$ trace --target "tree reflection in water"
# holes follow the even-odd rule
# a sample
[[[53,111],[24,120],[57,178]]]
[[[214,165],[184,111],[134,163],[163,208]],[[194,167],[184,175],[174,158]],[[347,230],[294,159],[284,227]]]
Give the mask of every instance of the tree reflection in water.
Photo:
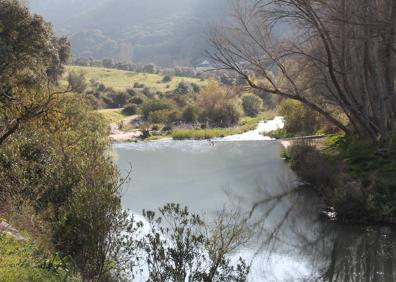
[[[325,207],[321,200],[308,189],[299,188],[295,189],[282,184],[283,190],[274,194],[267,190],[259,189],[255,199],[261,195],[262,200],[255,201],[251,204],[244,222],[255,232],[252,244],[257,251],[254,257],[260,257],[264,254],[269,260],[273,255],[286,257],[296,257],[307,265],[311,266],[310,270],[311,274],[307,277],[301,277],[297,272],[291,281],[328,281],[385,282],[396,281],[396,262],[394,258],[396,254],[396,227],[389,225],[368,225],[330,221],[321,217],[319,211]],[[239,203],[250,201],[238,195]],[[275,274],[273,279],[267,280],[282,281]],[[271,273],[266,273],[265,277],[271,277]],[[287,264],[286,260],[282,263]]]

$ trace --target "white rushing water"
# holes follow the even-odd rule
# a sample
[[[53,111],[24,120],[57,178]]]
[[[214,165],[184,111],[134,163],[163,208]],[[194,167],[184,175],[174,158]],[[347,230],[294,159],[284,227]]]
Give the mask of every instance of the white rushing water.
[[[284,128],[284,118],[279,116],[269,121],[264,121],[260,122],[255,130],[249,131],[241,134],[229,136],[222,138],[218,138],[214,140],[216,141],[252,141],[271,140],[273,139],[269,137],[264,135],[263,134],[280,129]]]

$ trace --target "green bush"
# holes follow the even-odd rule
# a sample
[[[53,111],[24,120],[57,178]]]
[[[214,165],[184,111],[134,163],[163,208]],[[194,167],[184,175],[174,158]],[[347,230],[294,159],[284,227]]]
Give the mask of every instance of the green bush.
[[[308,108],[300,102],[293,100],[288,99],[283,101],[278,107],[278,111],[280,115],[284,116],[285,120],[285,125],[284,130],[290,134],[295,135],[312,135],[317,133],[320,129],[325,127],[327,123],[321,116],[320,114]]]
[[[135,104],[128,104],[123,108],[122,113],[122,114],[129,115],[135,115],[137,113],[138,109],[137,105]]]
[[[49,258],[34,244],[30,242],[21,242],[0,233],[0,281],[24,281],[39,282],[46,281],[50,282],[65,281],[81,281],[75,271],[73,264],[70,260],[62,259],[55,255]]]
[[[143,99],[139,97],[134,97],[129,101],[134,104],[139,105],[143,104]]]
[[[182,120],[185,122],[193,123],[197,122],[199,114],[198,110],[194,107],[193,106],[189,106],[183,111],[182,116]]]
[[[159,111],[150,112],[148,119],[151,123],[159,123],[164,124],[177,121],[179,118],[179,114],[177,111],[173,110],[157,110]]]
[[[119,211],[120,205],[118,190],[118,176],[114,163],[108,154],[109,146],[107,127],[103,122],[101,117],[84,104],[83,98],[75,95],[60,96],[52,106],[52,111],[43,118],[37,120],[21,130],[18,134],[14,135],[5,146],[0,147],[0,180],[3,184],[0,193],[0,198],[3,202],[18,200],[13,206],[17,209],[21,207],[21,203],[31,203],[34,213],[50,227],[48,231],[51,235],[47,240],[52,242],[54,249],[65,255],[70,255],[76,263],[85,280],[95,280],[107,270],[104,266],[108,263],[105,245],[113,224],[113,216]]]
[[[235,125],[239,123],[240,117],[240,113],[238,109],[234,104],[230,103],[226,103],[220,107],[217,107],[211,110],[203,112],[199,117],[200,121],[204,122],[205,121],[209,121],[210,124],[214,126],[221,127],[230,127]]]
[[[142,104],[142,115],[143,113],[145,119],[147,119],[149,116],[151,112],[159,111],[164,110],[172,110],[175,106],[171,102],[164,100],[150,99],[152,100],[148,100]]]
[[[257,96],[253,94],[247,94],[242,97],[242,103],[245,114],[251,117],[254,117],[258,115],[262,109],[263,107],[263,103],[262,99]]]
[[[162,80],[163,83],[167,83],[172,81],[172,77],[169,75],[165,75]]]
[[[180,82],[174,92],[175,94],[180,95],[186,95],[192,92],[193,92],[193,90],[191,86],[188,83],[184,82]]]

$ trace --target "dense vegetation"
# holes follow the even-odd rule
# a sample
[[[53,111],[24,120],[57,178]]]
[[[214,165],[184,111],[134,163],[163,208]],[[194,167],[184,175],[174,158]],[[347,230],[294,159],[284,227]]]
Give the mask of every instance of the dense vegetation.
[[[368,219],[394,222],[396,214],[392,207],[396,199],[394,177],[395,170],[392,159],[396,150],[394,136],[396,111],[395,72],[396,54],[395,50],[396,2],[391,0],[371,1],[345,0],[325,1],[286,1],[243,1],[235,7],[236,24],[228,27],[220,27],[211,29],[212,59],[224,69],[232,70],[244,78],[252,90],[273,95],[284,101],[280,104],[280,111],[286,118],[286,128],[274,135],[281,137],[339,132],[342,137],[326,151],[316,151],[313,147],[298,145],[290,150],[293,166],[303,177],[319,188],[329,204],[336,208],[341,219]],[[286,36],[277,36],[276,32],[286,24],[292,32]]]
[[[66,66],[67,73],[64,77],[65,82],[74,85],[74,89],[80,89],[81,96],[94,108],[99,110],[109,124],[118,123],[118,128],[125,131],[132,130],[142,130],[146,133],[142,136],[149,140],[156,138],[171,136],[175,139],[185,139],[189,138],[198,139],[216,137],[239,133],[254,129],[256,123],[247,124],[240,119],[245,116],[255,117],[264,112],[263,100],[255,94],[245,94],[242,88],[238,86],[235,77],[229,76],[226,84],[222,83],[226,74],[218,73],[209,78],[200,78],[182,77],[170,75],[168,71],[159,72],[155,74],[141,73],[106,68]],[[130,115],[138,115],[142,117],[123,123]],[[267,99],[269,105],[266,110],[272,109],[272,101]]]
[[[125,110],[133,111],[140,104],[147,119],[173,119],[169,111],[175,111],[175,105],[180,97],[170,99],[153,97],[151,91],[143,89],[140,103],[136,103],[140,97],[129,89],[125,93],[113,92],[92,81],[88,83],[83,75],[71,72],[65,75],[63,64],[69,60],[70,46],[67,40],[55,36],[50,25],[40,17],[32,14],[20,0],[0,0],[0,152],[0,223],[6,221],[26,235],[25,240],[17,241],[7,234],[0,233],[0,280],[19,281],[125,281],[137,266],[135,262],[144,260],[145,256],[137,251],[146,252],[149,277],[162,281],[178,281],[192,274],[196,281],[215,281],[225,279],[229,281],[245,281],[249,268],[243,260],[235,264],[225,257],[238,246],[241,233],[238,224],[225,226],[221,220],[213,227],[211,236],[204,232],[210,227],[197,217],[176,205],[168,205],[161,210],[163,216],[179,227],[166,234],[170,237],[156,241],[163,230],[153,212],[146,212],[146,216],[154,229],[143,239],[135,236],[144,228],[142,222],[135,222],[128,212],[121,209],[120,200],[120,179],[110,154],[110,143],[106,121],[93,109],[90,95],[105,103],[106,99],[113,99],[112,103],[125,105]],[[175,90],[179,95],[194,99],[193,92],[201,87],[179,83]],[[191,263],[203,263],[201,250],[210,255],[198,271],[191,269]],[[168,260],[158,248],[164,249],[173,256],[173,260]],[[228,103],[223,94],[223,89],[219,88],[220,103]],[[99,95],[86,93],[96,86]],[[177,250],[172,249],[172,239],[176,242]],[[104,90],[106,97],[99,98]],[[180,273],[188,267],[189,272]]]

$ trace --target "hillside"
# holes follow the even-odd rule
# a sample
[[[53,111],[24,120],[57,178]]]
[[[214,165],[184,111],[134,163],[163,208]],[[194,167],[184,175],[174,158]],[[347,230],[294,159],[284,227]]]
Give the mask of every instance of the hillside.
[[[132,87],[135,83],[144,84],[145,87],[148,87],[156,91],[165,92],[175,90],[180,82],[195,83],[201,86],[206,85],[208,81],[202,81],[198,78],[178,77],[173,77],[171,81],[166,83],[162,82],[163,75],[159,74],[139,73],[114,69],[94,67],[66,66],[66,72],[72,72],[83,73],[87,81],[94,80],[105,85],[106,87],[110,87],[116,90],[124,91],[125,90]]]
[[[207,27],[211,23],[221,21],[224,17],[227,4],[225,0],[212,1],[208,0],[147,0],[143,1],[135,0],[120,1],[114,0],[85,1],[81,2],[73,0],[31,0],[30,4],[33,11],[41,15],[47,20],[52,22],[57,32],[69,36],[72,42],[74,56],[84,56],[99,59],[109,57],[123,61],[131,61],[135,63],[155,63],[162,66],[179,65],[190,65],[202,58],[204,51],[209,48],[206,38]]]

